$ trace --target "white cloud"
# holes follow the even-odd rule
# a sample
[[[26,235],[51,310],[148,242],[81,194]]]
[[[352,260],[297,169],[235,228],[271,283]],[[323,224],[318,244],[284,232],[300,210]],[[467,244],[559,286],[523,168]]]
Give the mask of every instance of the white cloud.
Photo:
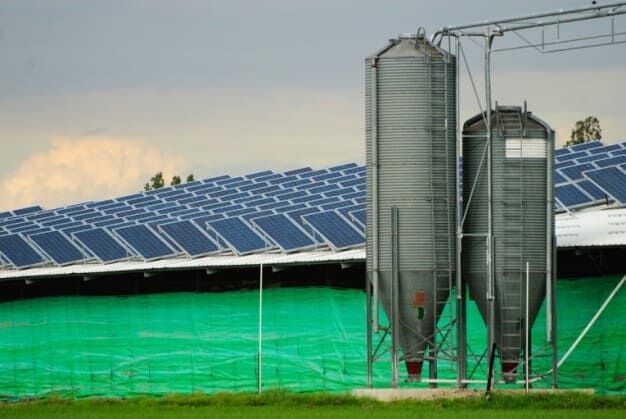
[[[90,200],[106,198],[141,190],[143,183],[158,171],[163,171],[166,177],[178,172],[183,165],[182,157],[163,152],[140,140],[116,138],[58,138],[50,141],[48,149],[34,154],[23,161],[14,172],[0,181],[0,208],[11,209],[34,204],[39,204],[49,208]]]

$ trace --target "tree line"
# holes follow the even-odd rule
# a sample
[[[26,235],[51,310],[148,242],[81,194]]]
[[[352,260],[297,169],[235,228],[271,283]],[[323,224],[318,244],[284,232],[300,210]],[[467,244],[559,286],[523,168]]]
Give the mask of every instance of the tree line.
[[[162,172],[157,172],[154,176],[150,178],[149,182],[146,182],[144,186],[144,191],[149,191],[159,189],[165,186],[165,180]],[[178,185],[182,183],[181,177],[177,175],[174,175],[171,180],[170,183],[171,186]],[[186,183],[195,181],[194,174],[189,174],[186,178]]]

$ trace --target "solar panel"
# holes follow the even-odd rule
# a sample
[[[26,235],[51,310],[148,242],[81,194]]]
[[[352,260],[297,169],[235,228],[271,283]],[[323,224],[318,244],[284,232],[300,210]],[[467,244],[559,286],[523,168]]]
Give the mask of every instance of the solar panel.
[[[352,206],[354,205],[352,201],[337,201],[339,202],[334,202],[321,205],[320,206],[321,209],[325,211],[328,210],[338,209],[344,207]]]
[[[565,167],[568,167],[573,166],[577,164],[576,160],[568,160],[568,161],[556,163],[554,167],[556,168],[554,169],[561,169]]]
[[[327,211],[306,215],[303,217],[306,223],[318,234],[326,241],[333,250],[337,251],[362,245],[365,240],[364,236],[356,229],[343,217],[338,213],[334,211]]]
[[[313,182],[309,179],[300,179],[292,181],[283,183],[280,185],[284,188],[295,188],[300,187],[304,185],[310,184]]]
[[[339,171],[344,171],[344,170],[358,167],[356,163],[345,163],[347,164],[343,164],[331,167],[328,170],[332,172]]]
[[[600,188],[607,192],[608,195],[621,204],[626,204],[626,174],[616,167],[606,167],[606,168],[585,172],[584,175]]]
[[[342,188],[327,192],[323,193],[324,196],[329,197],[339,196],[343,196],[347,194],[350,194],[356,191],[355,189],[351,187],[346,187],[348,188]]]
[[[597,201],[609,199],[608,198],[607,194],[590,181],[586,179],[577,182],[577,186],[584,190],[588,194]]]
[[[300,224],[300,225],[304,225],[304,221],[303,221],[302,217],[306,215],[320,212],[319,208],[313,207],[307,207],[309,208],[305,208],[286,212],[286,215],[296,222]]]
[[[42,211],[44,209],[40,206],[38,205],[34,205],[36,206],[32,206],[18,209],[11,211],[15,215],[21,215],[30,214],[36,212]]]
[[[555,152],[554,153],[557,158],[564,155],[571,153],[571,150],[568,148],[562,148],[555,150]]]
[[[241,215],[240,218],[246,221],[247,222],[249,222],[255,218],[261,217],[269,215],[274,214],[274,211],[270,210],[266,210],[264,211],[260,211],[253,213]]]
[[[144,196],[142,195],[141,197],[127,201],[127,204],[131,205],[134,207],[144,207],[152,204],[157,202],[161,202],[159,199],[154,196],[150,195],[148,196]]]
[[[71,227],[64,228],[62,231],[67,235],[70,235],[76,232],[81,231],[87,230],[92,228],[93,227],[85,224],[83,225],[79,225]]]
[[[583,179],[583,172],[588,170],[592,170],[596,167],[590,163],[585,163],[565,168],[564,168],[559,171],[571,180],[576,180]]]
[[[270,183],[268,182],[274,181],[280,179],[284,177],[282,174],[277,174],[268,175],[260,177],[254,180],[257,182],[265,182]]]
[[[264,170],[266,171],[262,171],[249,174],[244,176],[247,179],[254,179],[260,177],[269,175],[274,174],[274,172],[270,170]]]
[[[603,159],[608,158],[610,157],[608,153],[604,152],[603,153],[599,153],[577,159],[575,160],[579,163],[591,162],[594,161]]]
[[[54,231],[49,227],[34,227],[34,228],[22,231],[20,235],[25,236],[27,237],[33,234],[37,234],[45,232]]]
[[[198,215],[190,219],[192,221],[201,228],[204,229],[206,228],[206,223],[210,221],[213,221],[225,218],[223,214],[209,214],[203,211],[202,215]]]
[[[313,179],[315,181],[332,181],[332,179],[342,177],[343,175],[342,173],[338,172],[330,172],[332,173],[328,173],[320,175],[314,176]]]
[[[309,193],[314,194],[319,193],[323,193],[328,192],[339,189],[339,186],[335,184],[331,184],[329,185],[323,185],[316,187],[315,187],[308,189]]]
[[[626,155],[621,155],[623,156],[617,156],[606,159],[600,160],[594,162],[595,165],[600,168],[612,166],[615,166],[626,163]]]
[[[364,179],[360,178],[355,178],[357,179],[353,179],[339,182],[340,185],[345,188],[350,187],[361,184],[364,182]]]
[[[90,229],[73,233],[73,237],[92,254],[103,263],[108,263],[129,258],[131,254],[126,248],[105,230],[101,228],[94,229]]]
[[[592,199],[588,196],[580,189],[576,186],[572,184],[566,184],[564,185],[560,185],[555,187],[555,192],[556,198],[564,207],[569,208],[575,207],[588,204],[592,202]]]
[[[585,151],[578,151],[580,152],[576,152],[562,156],[559,161],[560,162],[570,161],[576,159],[585,157],[590,155]]]
[[[252,222],[266,235],[279,246],[282,251],[286,253],[301,250],[309,249],[316,246],[315,241],[297,224],[288,218],[283,214],[277,214],[264,217],[255,218]]]
[[[278,208],[272,210],[276,213],[284,213],[301,209],[306,208],[307,208],[306,204],[290,204],[287,201],[288,205]]]
[[[177,253],[169,245],[150,228],[144,225],[136,225],[127,227],[114,229],[115,234],[119,237],[132,249],[146,260],[152,260],[168,256],[173,256]]]
[[[20,235],[14,234],[9,234],[11,235],[0,236],[0,252],[5,260],[6,260],[16,267],[21,268],[39,265],[45,263],[46,259],[25,241]]]
[[[359,210],[353,211],[349,213],[350,218],[349,218],[352,222],[360,227],[362,231],[365,231],[366,225],[366,211],[365,209],[361,209]]]
[[[317,170],[301,173],[297,176],[303,179],[308,178],[312,178],[316,176],[329,173],[329,171],[325,169],[321,169]]]
[[[591,141],[593,142],[588,142],[580,144],[578,144],[568,147],[574,152],[581,152],[579,151],[594,149],[592,148],[604,147],[604,144],[600,141]]]
[[[284,172],[284,175],[289,176],[294,175],[298,175],[304,173],[313,171],[313,169],[309,167],[305,167],[303,168],[291,170]]]
[[[29,236],[31,240],[35,243],[44,254],[58,265],[65,265],[74,262],[85,260],[86,256],[66,237],[60,231],[52,231]]]
[[[613,157],[614,156],[626,155],[626,149],[620,149],[618,150],[613,151],[610,153]]]
[[[342,171],[344,175],[351,174],[355,174],[358,176],[364,175],[366,172],[366,167],[364,166],[357,166],[359,167],[355,167],[348,169],[346,169]]]
[[[10,217],[12,214],[11,212],[7,211],[3,212],[0,212],[0,219],[2,219]]]
[[[181,221],[173,223],[159,225],[159,230],[180,247],[184,251],[189,255],[195,257],[214,253],[220,250],[219,246],[203,231],[190,221]]]
[[[555,170],[554,175],[554,183],[556,184],[565,183],[569,181],[563,176],[563,174],[562,176],[558,170]]]
[[[299,180],[298,176],[292,175],[288,175],[290,176],[283,176],[279,178],[269,180],[268,183],[273,184],[281,184],[292,181]]]
[[[197,208],[188,208],[186,209],[180,209],[176,211],[173,211],[169,213],[170,217],[174,217],[179,218],[188,215],[197,214],[201,212],[201,210]]]
[[[219,237],[225,243],[238,255],[243,255],[263,250],[267,250],[271,246],[260,236],[239,218],[235,217],[209,222],[208,225]]]

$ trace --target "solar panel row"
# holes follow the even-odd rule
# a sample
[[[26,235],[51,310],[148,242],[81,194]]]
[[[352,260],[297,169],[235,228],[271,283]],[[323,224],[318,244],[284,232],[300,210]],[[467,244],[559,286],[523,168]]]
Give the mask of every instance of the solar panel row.
[[[191,258],[226,251],[240,255],[276,249],[286,253],[322,246],[333,247],[332,243],[318,235],[315,239],[309,225],[306,229],[300,216],[326,211],[357,207],[364,210],[365,192],[357,187],[365,183],[365,168],[353,163],[317,170],[303,168],[277,174],[268,170],[237,177],[223,176],[97,202],[87,202],[53,210],[25,209],[20,217],[9,211],[0,217],[0,242],[4,241],[4,247],[0,249],[0,256],[5,263],[20,268],[46,263],[61,265],[85,262],[108,263],[131,258],[147,260],[175,257],[182,254]],[[13,256],[17,246],[32,248],[26,257],[7,257],[2,249]],[[362,226],[354,223],[353,228],[360,232]]]

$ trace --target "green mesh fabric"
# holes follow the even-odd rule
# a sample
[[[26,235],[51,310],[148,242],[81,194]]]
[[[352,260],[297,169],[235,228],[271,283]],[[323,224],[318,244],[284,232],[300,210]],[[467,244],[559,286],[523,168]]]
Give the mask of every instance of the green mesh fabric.
[[[10,399],[57,394],[79,397],[224,391],[255,391],[257,387],[258,319],[258,290],[217,293],[173,293],[119,297],[66,296],[0,303],[0,398]],[[360,291],[323,288],[276,288],[264,290],[263,361],[263,389],[285,389],[295,391],[348,391],[366,385],[364,293]],[[626,342],[626,290],[622,290],[559,372],[562,387],[592,387],[601,392],[626,392],[626,366],[623,358]],[[559,352],[564,353],[616,284],[619,277],[559,281]],[[472,302],[468,306],[468,340],[472,350],[484,347],[485,327]],[[389,356],[385,355],[374,365],[375,386],[384,387],[390,383]],[[545,344],[545,314],[540,313],[533,336],[537,355]],[[550,369],[548,357],[538,356],[533,366],[538,372]],[[453,365],[440,363],[440,377],[454,377]],[[479,367],[474,378],[485,378]],[[537,386],[548,386],[547,382],[539,382]]]

